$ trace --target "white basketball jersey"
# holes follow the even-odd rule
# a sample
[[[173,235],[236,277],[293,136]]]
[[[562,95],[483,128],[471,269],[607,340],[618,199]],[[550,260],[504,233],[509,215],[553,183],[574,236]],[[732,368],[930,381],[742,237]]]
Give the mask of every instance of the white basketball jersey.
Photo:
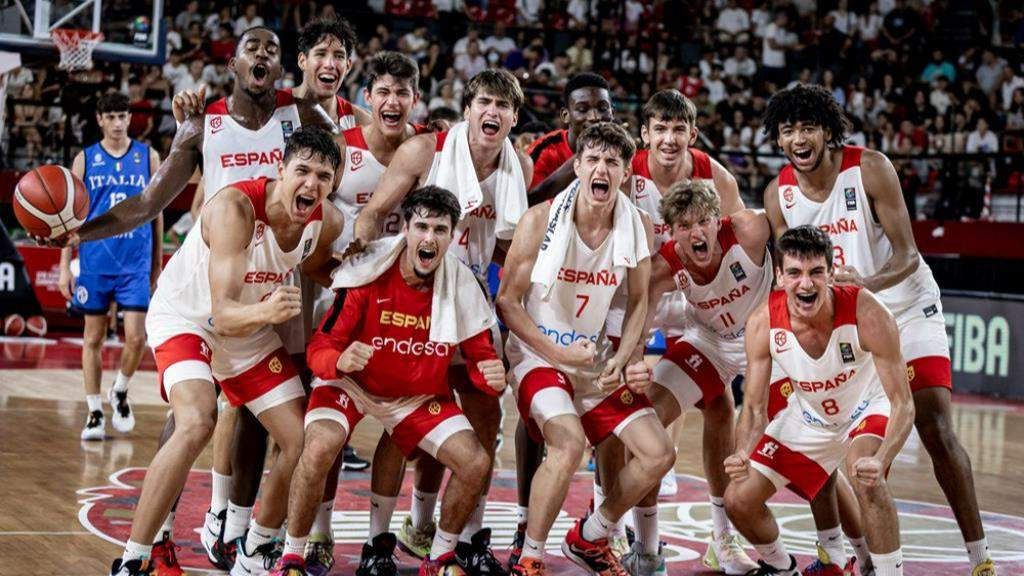
[[[659,254],[668,264],[675,280],[677,288],[684,294],[689,305],[686,309],[688,324],[710,332],[725,340],[738,340],[744,335],[747,318],[762,303],[771,291],[773,277],[771,259],[767,251],[761,264],[753,262],[737,240],[730,217],[723,217],[717,239],[723,253],[719,268],[713,280],[705,285],[697,284],[685,267],[675,248],[675,240],[670,240],[661,246]]]
[[[801,191],[792,165],[787,165],[781,170],[778,180],[779,205],[787,226],[791,228],[806,224],[815,225],[829,234],[834,246],[834,265],[854,267],[863,278],[873,276],[893,255],[892,246],[882,227],[875,218],[863,183],[860,164],[863,148],[846,146],[843,150],[841,167],[830,195],[824,202],[816,202],[806,197]],[[939,296],[939,289],[927,264],[921,257],[917,270],[898,284],[874,294],[896,315],[918,304],[932,304]]]
[[[265,211],[267,178],[260,178],[232,184],[249,198],[254,209],[255,223],[251,240],[246,250],[246,267],[240,279],[243,287],[238,299],[241,304],[255,304],[265,299],[279,286],[290,281],[296,266],[314,251],[322,225],[322,206],[318,206],[306,224],[301,237],[295,248],[286,252],[278,245]],[[161,298],[185,318],[208,330],[213,331],[211,297],[208,271],[210,250],[202,235],[202,222],[199,218],[181,246],[168,263],[160,277],[154,298]]]
[[[338,188],[332,196],[333,203],[344,214],[344,226],[341,235],[335,242],[335,250],[343,250],[353,239],[355,221],[362,209],[369,201],[380,180],[387,168],[374,157],[367,144],[361,127],[357,126],[343,132],[346,144],[344,170]],[[402,214],[398,207],[385,218],[382,227],[382,235],[387,236],[399,234],[402,226]]]
[[[633,174],[629,188],[629,196],[635,205],[649,214],[652,220],[654,231],[655,250],[659,249],[662,244],[671,238],[671,223],[665,223],[660,214],[659,207],[663,192],[659,190],[651,175],[649,164],[649,149],[638,150],[632,161],[632,170]],[[691,148],[687,148],[691,157],[692,167],[691,179],[709,181],[713,187],[713,177],[710,159],[704,152]]]
[[[884,393],[878,380],[872,355],[860,347],[857,323],[857,300],[860,288],[853,286],[833,286],[834,306],[834,322],[831,337],[821,357],[814,359],[804,351],[792,330],[785,291],[777,290],[769,295],[770,329],[769,343],[772,359],[791,380],[793,392],[806,423],[827,428],[839,428],[860,416],[870,403],[871,398]]]
[[[337,123],[340,130],[343,131],[350,129],[358,125],[354,112],[353,105],[348,101],[340,96],[336,95],[338,120]],[[293,96],[293,88],[287,88],[280,91]]]
[[[300,126],[298,109],[290,92],[279,90],[276,95],[276,108],[269,121],[257,130],[249,130],[234,120],[228,112],[227,99],[223,97],[207,106],[204,121],[203,155],[204,203],[210,201],[215,194],[232,183],[264,177],[276,179],[278,172],[278,163],[282,160],[286,141]]]

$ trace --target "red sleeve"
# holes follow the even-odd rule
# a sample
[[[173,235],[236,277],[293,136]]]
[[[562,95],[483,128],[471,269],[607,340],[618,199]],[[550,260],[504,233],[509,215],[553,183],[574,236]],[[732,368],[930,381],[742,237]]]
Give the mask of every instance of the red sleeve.
[[[545,154],[542,152],[535,162],[532,178],[529,188],[533,189],[541,183],[561,166],[561,164],[556,165],[552,160],[553,155],[549,154]]]
[[[467,370],[470,380],[478,389],[491,396],[498,396],[497,392],[487,385],[476,365],[479,361],[498,359],[493,343],[490,329],[486,329],[459,344],[460,349],[466,362]]]
[[[310,369],[315,376],[326,380],[337,379],[340,375],[337,369],[337,362],[342,353],[354,339],[361,326],[366,307],[368,287],[361,287],[352,289],[339,291],[332,306],[311,338],[307,348],[307,362]]]

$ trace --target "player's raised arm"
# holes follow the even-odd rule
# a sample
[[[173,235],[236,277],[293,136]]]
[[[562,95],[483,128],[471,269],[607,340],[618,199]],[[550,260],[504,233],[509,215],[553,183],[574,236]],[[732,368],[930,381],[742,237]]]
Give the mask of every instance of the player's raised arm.
[[[881,461],[883,471],[889,467],[904,444],[914,423],[915,410],[908,381],[907,368],[901,352],[898,328],[892,314],[868,290],[861,290],[857,300],[858,335],[862,349],[872,354],[879,379],[891,405],[889,420],[884,438],[876,453],[876,457]]]
[[[323,216],[322,225],[317,244],[313,252],[305,259],[301,265],[302,274],[306,277],[325,287],[330,287],[332,280],[331,274],[340,262],[334,257],[333,244],[342,232],[344,221],[344,215],[332,204],[326,201],[322,204]]]
[[[715,189],[720,198],[721,208],[721,212],[723,216],[728,216],[736,213],[746,208],[739,193],[738,184],[735,177],[723,166],[716,159],[710,159],[712,175]]]

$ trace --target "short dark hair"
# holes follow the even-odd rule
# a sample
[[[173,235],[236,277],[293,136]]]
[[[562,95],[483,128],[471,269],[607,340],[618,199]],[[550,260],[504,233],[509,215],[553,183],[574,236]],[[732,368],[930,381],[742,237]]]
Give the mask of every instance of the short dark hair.
[[[463,120],[462,113],[447,106],[440,106],[429,112],[427,123],[428,125],[438,120],[442,120],[452,123],[457,123]]]
[[[107,113],[129,112],[130,108],[130,101],[128,96],[120,92],[109,92],[102,95],[98,100],[96,106],[96,113],[100,115]]]
[[[614,122],[598,122],[587,127],[577,139],[575,154],[580,154],[588,147],[611,148],[616,150],[627,164],[631,161],[636,151],[636,145],[631,135],[620,125]]]
[[[839,104],[828,90],[822,86],[799,84],[794,87],[777,92],[769,101],[763,115],[763,130],[773,140],[779,139],[780,125],[785,123],[794,124],[798,122],[819,126],[831,133],[827,145],[831,148],[842,147],[847,133],[851,128],[850,121]]]
[[[283,154],[282,163],[287,164],[292,157],[300,152],[307,152],[310,156],[328,162],[336,171],[341,162],[341,154],[338,146],[331,135],[326,131],[316,126],[302,126],[293,132],[288,140]]]
[[[481,90],[486,90],[496,96],[508,99],[516,113],[521,108],[525,99],[522,89],[517,78],[510,72],[504,69],[485,69],[470,79],[465,88],[463,106],[469,106]]]
[[[390,51],[380,51],[367,61],[365,66],[366,82],[367,89],[371,91],[376,81],[387,74],[401,81],[408,81],[414,93],[419,93],[419,72],[418,65],[409,57],[398,52]]]
[[[243,48],[245,43],[245,38],[253,32],[260,30],[265,30],[271,33],[278,41],[280,44],[280,38],[276,31],[269,27],[264,25],[256,25],[246,29],[238,36],[238,40],[235,49],[236,56]]]
[[[780,256],[779,261],[780,267],[782,262],[781,256],[786,255],[801,258],[812,258],[820,256],[825,258],[828,268],[832,269],[833,257],[833,246],[830,238],[824,231],[814,225],[802,225],[789,229],[783,233],[777,242],[777,250]]]
[[[663,120],[682,121],[692,126],[696,120],[697,114],[696,105],[676,89],[666,89],[657,92],[645,103],[642,109],[642,117],[644,126],[653,118]]]
[[[563,90],[563,106],[569,106],[569,101],[571,94],[577,90],[584,88],[595,88],[610,91],[609,85],[606,79],[596,73],[588,72],[581,72],[570,77]]]
[[[348,57],[354,56],[354,51],[357,44],[357,36],[351,25],[343,18],[317,18],[304,25],[299,31],[297,43],[299,52],[306,54],[327,37],[333,36],[339,40],[345,49]]]
[[[408,224],[415,213],[421,215],[425,212],[428,217],[449,216],[453,232],[461,217],[461,208],[458,198],[451,192],[441,187],[433,185],[426,185],[413,191],[406,196],[401,205],[404,221]]]

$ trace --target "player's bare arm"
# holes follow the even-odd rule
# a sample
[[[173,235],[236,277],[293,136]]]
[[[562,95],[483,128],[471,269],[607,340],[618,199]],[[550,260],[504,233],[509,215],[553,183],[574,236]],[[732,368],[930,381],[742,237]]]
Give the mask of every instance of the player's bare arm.
[[[59,268],[58,287],[62,295],[66,300],[70,301],[72,297],[72,292],[73,276],[70,269],[73,250],[72,246],[65,246],[61,248],[61,254]],[[79,151],[73,160],[72,166],[70,172],[84,182],[85,165],[84,151]]]
[[[164,220],[162,210],[151,224],[152,228],[152,236],[153,240],[150,277],[151,291],[155,290],[156,283],[162,270],[163,262],[163,248]],[[150,147],[150,174],[154,174],[158,171],[161,161],[158,152]]]
[[[747,320],[745,336],[745,348],[747,363],[744,385],[744,397],[743,406],[736,430],[736,452],[725,460],[725,471],[735,480],[741,479],[747,475],[748,467],[748,456],[762,436],[767,425],[767,407],[770,384],[772,360],[769,345],[769,316],[767,302],[756,310]]]
[[[843,267],[839,267],[836,272],[836,281],[859,284],[875,292],[894,286],[915,272],[919,265],[920,259],[914,238],[909,216],[903,196],[898,176],[892,164],[884,154],[869,149],[862,152],[861,172],[865,190],[871,201],[872,215],[876,217],[892,246],[893,254],[878,270],[874,275],[864,278],[859,276],[858,271]]]
[[[858,335],[862,348],[872,354],[879,379],[884,390],[890,401],[891,409],[885,436],[875,455],[881,463],[883,471],[889,467],[904,444],[914,424],[915,409],[908,381],[907,368],[900,349],[899,332],[892,314],[868,290],[860,290],[857,303]]]
[[[225,336],[242,336],[251,334],[265,325],[282,323],[301,312],[301,300],[299,287],[285,285],[279,286],[270,297],[258,303],[246,305],[239,302],[246,270],[246,250],[252,237],[255,224],[255,216],[251,204],[241,191],[230,187],[221,191],[203,210],[203,237],[210,249],[209,262],[209,274],[213,328],[219,334]]]
[[[653,224],[649,215],[641,209],[639,212],[643,223],[650,257],[646,258],[647,277],[643,284],[638,286],[645,293],[644,312],[638,318],[634,315],[629,306],[632,302],[627,302],[627,309],[623,324],[622,340],[619,352],[625,351],[624,362],[642,361],[646,342],[654,312],[655,306],[651,306],[649,302],[659,302],[651,299],[651,292],[653,265],[655,257]],[[630,348],[626,347],[627,328],[631,320],[635,322],[640,322],[638,339]],[[635,270],[626,270],[627,291],[631,291],[633,287],[632,282]],[[661,293],[656,296],[660,299]]]
[[[744,209],[731,216],[732,225],[738,241],[749,258],[754,262],[763,262],[766,248],[771,232],[771,228],[765,213],[759,210]]]
[[[719,196],[720,200],[722,214],[728,216],[743,210],[745,206],[740,196],[736,179],[730,172],[715,159],[710,158],[712,175],[715,189]]]
[[[539,184],[528,191],[528,202],[533,205],[552,199],[569,186],[576,177],[574,163],[575,155],[568,159],[554,172]]]
[[[603,386],[617,387],[620,382],[623,368],[632,361],[643,362],[642,352],[639,359],[634,359],[638,349],[642,351],[646,338],[644,328],[649,306],[648,293],[651,265],[650,256],[640,261],[635,268],[626,271],[627,293],[626,309],[620,345],[614,356],[602,373],[600,381]],[[637,386],[632,391],[645,394],[649,385],[649,381],[645,385]]]
[[[782,213],[778,199],[778,176],[770,181],[765,190],[763,198],[763,203],[766,216],[770,225],[772,238],[776,241],[788,228]]]
[[[356,121],[359,126],[367,126],[373,123],[373,117],[370,111],[362,107],[352,104],[352,111]]]
[[[301,269],[303,276],[311,279],[321,285],[330,288],[332,281],[331,274],[339,263],[333,252],[333,243],[340,235],[343,228],[344,216],[331,202],[322,202],[322,208],[323,214],[322,225],[317,244],[310,256],[305,259],[301,265]]]

